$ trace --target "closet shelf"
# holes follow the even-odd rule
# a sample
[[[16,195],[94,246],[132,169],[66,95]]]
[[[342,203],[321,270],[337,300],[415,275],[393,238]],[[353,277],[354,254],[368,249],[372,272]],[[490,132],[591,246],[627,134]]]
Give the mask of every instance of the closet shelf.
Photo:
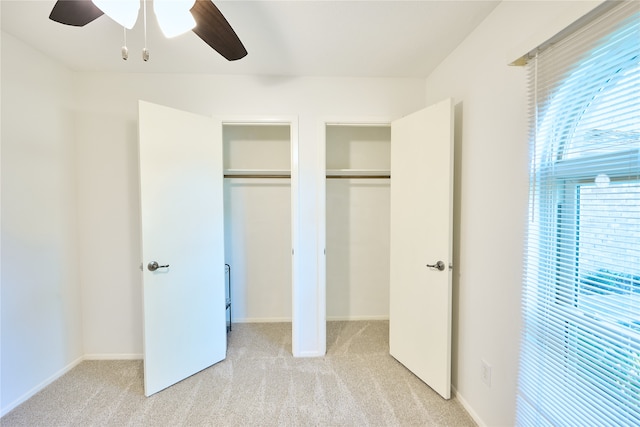
[[[223,172],[225,178],[290,178],[291,174],[290,170],[268,169],[225,169]]]
[[[371,178],[375,179],[380,178],[390,178],[390,170],[386,169],[326,169],[326,178]]]

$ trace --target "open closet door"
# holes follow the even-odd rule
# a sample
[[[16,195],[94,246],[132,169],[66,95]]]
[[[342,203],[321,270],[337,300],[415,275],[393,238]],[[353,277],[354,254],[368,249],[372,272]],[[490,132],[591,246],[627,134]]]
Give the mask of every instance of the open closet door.
[[[446,399],[450,398],[451,370],[451,303],[452,275],[449,266],[452,260],[453,132],[453,101],[449,99],[392,122],[391,139],[390,284],[390,354]]]
[[[144,377],[145,395],[149,396],[226,358],[226,330],[224,272],[222,156],[221,138],[212,119],[141,101],[139,105],[139,153],[142,232],[142,264],[144,315]]]

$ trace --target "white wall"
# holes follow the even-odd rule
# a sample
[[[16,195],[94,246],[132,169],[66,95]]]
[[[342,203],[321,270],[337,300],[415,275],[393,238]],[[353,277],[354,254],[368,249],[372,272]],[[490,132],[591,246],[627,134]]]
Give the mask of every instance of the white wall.
[[[291,218],[291,187],[289,179],[234,178],[225,180],[224,186],[225,232],[225,260],[231,267],[232,321],[237,322],[290,322],[292,318],[292,271],[291,238],[292,223]]]
[[[82,287],[83,343],[87,358],[140,358],[142,354],[142,305],[141,294],[139,204],[137,148],[137,120],[124,112],[106,111],[99,113],[79,108],[76,114],[79,253],[78,257],[79,275]]]
[[[326,307],[328,320],[356,320],[389,319],[390,229],[390,179],[328,179],[326,185],[327,200],[326,205]]]
[[[76,184],[72,73],[7,34],[2,32],[2,168],[2,217],[1,232],[2,256],[1,301],[1,406],[3,414],[78,361],[83,354],[80,290],[77,271]]]
[[[222,116],[255,115],[293,115],[299,118],[300,247],[295,250],[301,261],[298,292],[295,296],[301,308],[297,320],[304,327],[294,338],[301,353],[309,355],[323,353],[324,337],[318,319],[324,317],[324,305],[319,304],[323,292],[317,281],[317,216],[318,174],[324,174],[319,158],[318,141],[318,124],[322,117],[361,117],[365,116],[398,117],[424,107],[424,79],[292,78],[157,74],[119,74],[81,73],[76,78],[79,111],[77,128],[79,176],[79,202],[81,247],[80,258],[83,293],[84,335],[85,352],[92,355],[141,354],[141,313],[139,273],[139,209],[137,205],[137,173],[136,136],[137,100],[141,99],[209,116],[213,113]],[[105,261],[110,261],[107,271],[100,267]]]
[[[525,69],[506,66],[513,60],[549,38],[548,28],[560,30],[600,2],[507,1],[500,4],[494,11],[426,80],[427,105],[449,96],[455,98],[456,108],[455,147],[454,252],[453,383],[460,398],[481,425],[508,426],[514,424],[521,317],[520,307],[523,247],[525,238],[528,196],[528,137],[526,79]],[[492,366],[491,388],[481,382],[481,363],[482,359]]]

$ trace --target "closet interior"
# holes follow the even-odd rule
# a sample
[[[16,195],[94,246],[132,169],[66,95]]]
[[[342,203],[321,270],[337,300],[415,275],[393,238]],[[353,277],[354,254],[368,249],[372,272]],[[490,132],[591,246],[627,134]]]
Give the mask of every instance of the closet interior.
[[[291,162],[291,130],[289,124],[233,124],[223,124],[224,206],[225,238],[225,262],[231,266],[233,277],[231,295],[233,322],[258,322],[291,321],[292,309]]]
[[[389,319],[389,276],[390,164],[391,131],[389,124],[326,124],[325,132],[326,170],[326,306],[327,320]]]

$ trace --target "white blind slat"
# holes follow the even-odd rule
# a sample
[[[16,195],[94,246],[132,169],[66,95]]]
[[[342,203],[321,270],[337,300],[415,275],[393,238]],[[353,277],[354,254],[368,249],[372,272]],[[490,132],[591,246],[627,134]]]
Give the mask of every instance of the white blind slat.
[[[640,2],[622,2],[592,22],[541,52],[528,65],[531,154],[530,203],[522,302],[524,325],[522,336],[517,418],[516,423],[523,426],[568,425],[640,425]]]

